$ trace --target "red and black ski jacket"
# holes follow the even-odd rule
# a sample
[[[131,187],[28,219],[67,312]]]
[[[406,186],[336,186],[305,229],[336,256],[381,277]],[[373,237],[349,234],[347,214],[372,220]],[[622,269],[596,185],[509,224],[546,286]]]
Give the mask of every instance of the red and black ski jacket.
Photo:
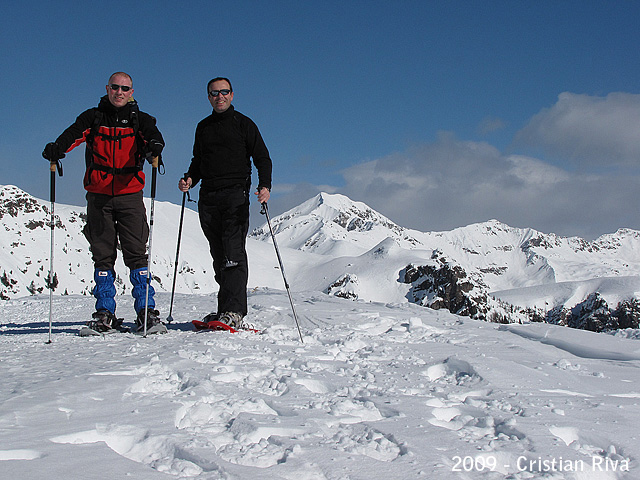
[[[164,145],[164,141],[157,127],[155,118],[138,110],[135,100],[120,108],[113,106],[106,95],[100,99],[99,105],[80,114],[74,123],[59,136],[56,142],[65,153],[86,141],[85,159],[87,168],[84,178],[85,189],[89,192],[110,195],[119,195],[140,192],[144,187],[145,179],[143,171],[145,147],[150,140],[155,139]]]

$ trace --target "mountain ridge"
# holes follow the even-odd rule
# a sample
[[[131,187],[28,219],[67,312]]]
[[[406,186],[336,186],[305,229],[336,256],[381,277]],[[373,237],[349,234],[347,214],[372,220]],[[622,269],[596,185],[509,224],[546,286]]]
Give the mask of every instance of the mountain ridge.
[[[539,301],[529,301],[526,297],[539,297],[542,287],[573,283],[577,294],[563,296],[578,303],[570,305],[554,302],[552,307],[571,308],[597,292],[578,285],[599,278],[637,277],[640,266],[640,232],[625,227],[591,241],[575,237],[561,237],[532,229],[513,227],[494,219],[443,232],[421,232],[401,227],[361,202],[356,202],[342,195],[321,193],[298,206],[271,219],[277,241],[282,250],[289,281],[294,290],[313,290],[363,301],[410,302],[434,308],[450,308],[455,313],[486,318],[493,311],[507,311],[500,303],[517,299],[523,309],[543,309]],[[2,186],[0,190],[0,215],[5,227],[0,233],[2,264],[0,275],[0,297],[6,299],[46,292],[50,240],[49,205],[14,186]],[[82,231],[85,220],[84,207],[56,205],[56,226],[55,271],[60,284],[55,294],[91,294],[93,271],[90,252]],[[212,293],[217,291],[206,240],[202,234],[196,212],[186,208],[176,288],[178,293]],[[157,291],[169,291],[172,284],[180,206],[168,202],[155,202],[152,273]],[[252,231],[247,240],[250,262],[250,286],[282,287],[282,277],[276,264],[268,227],[264,225]],[[116,265],[118,295],[130,291],[127,272],[119,255]],[[605,289],[602,293],[604,302],[621,299]],[[625,300],[640,297],[640,292],[625,290]],[[526,320],[526,316],[511,315],[513,321]],[[145,198],[148,212],[150,199]]]
[[[559,281],[578,281],[602,276],[635,275],[640,271],[640,232],[625,228],[618,229],[616,233],[603,235],[590,242],[579,237],[564,237],[540,232],[534,229],[513,227],[494,219],[442,232],[421,232],[400,227],[360,202],[347,201],[347,197],[322,193],[312,199],[272,219],[272,225],[279,245],[304,251],[324,252],[338,257],[336,250],[352,256],[365,253],[386,238],[392,238],[403,248],[410,250],[436,251],[461,263],[463,267],[480,272],[489,279],[487,283],[492,290],[502,290]],[[367,225],[366,236],[347,236],[351,233],[349,225],[362,218],[382,220]],[[513,263],[517,257],[522,269],[516,273],[518,277],[506,282],[500,281],[508,269],[506,263]],[[249,237],[263,240],[268,239],[269,230],[263,227],[254,230]],[[337,244],[351,240],[351,250]],[[309,205],[318,205],[316,210],[309,209]],[[522,275],[524,269],[531,274]],[[311,237],[314,243],[307,242]]]

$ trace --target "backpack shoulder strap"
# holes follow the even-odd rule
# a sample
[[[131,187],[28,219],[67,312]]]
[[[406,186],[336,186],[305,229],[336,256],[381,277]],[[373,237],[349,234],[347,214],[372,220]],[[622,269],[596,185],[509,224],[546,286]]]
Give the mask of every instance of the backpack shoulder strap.
[[[136,162],[141,166],[142,166],[146,157],[146,143],[142,137],[140,131],[139,108],[137,102],[131,102],[130,111],[130,118],[131,126],[133,130],[133,134],[137,147]]]
[[[94,112],[94,119],[89,133],[86,139],[87,144],[92,146],[94,138],[98,134],[100,125],[102,121],[103,117],[103,113],[97,107]]]

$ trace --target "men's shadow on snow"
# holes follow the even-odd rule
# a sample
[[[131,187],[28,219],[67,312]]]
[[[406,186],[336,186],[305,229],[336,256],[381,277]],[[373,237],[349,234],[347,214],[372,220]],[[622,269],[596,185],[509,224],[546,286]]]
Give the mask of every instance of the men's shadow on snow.
[[[49,322],[36,322],[23,324],[13,323],[0,324],[0,335],[16,335],[45,334],[49,332]],[[82,326],[86,324],[83,322],[52,322],[52,334],[61,333],[77,334]],[[191,322],[183,323],[179,323],[173,322],[166,325],[168,330],[183,331],[195,331],[195,328]],[[135,324],[125,324],[123,326],[130,327],[131,332],[135,331]]]
[[[1,324],[0,335],[19,335],[36,334],[49,333],[49,322],[36,322],[23,324],[11,323]],[[52,333],[77,333],[83,324],[84,323],[72,322],[52,322]]]
[[[166,324],[168,330],[185,331],[195,331],[195,329],[194,325],[190,322],[172,322]]]

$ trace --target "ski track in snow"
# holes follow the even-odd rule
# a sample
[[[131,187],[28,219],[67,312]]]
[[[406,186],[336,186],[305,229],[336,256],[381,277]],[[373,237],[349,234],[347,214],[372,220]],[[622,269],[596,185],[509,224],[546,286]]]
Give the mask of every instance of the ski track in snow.
[[[191,332],[190,319],[199,319],[214,307],[209,296],[177,295],[170,334],[145,338],[126,334],[81,339],[74,334],[93,309],[91,297],[55,297],[54,343],[47,345],[48,297],[34,297],[3,302],[0,340],[4,381],[0,412],[0,477],[5,478],[68,478],[294,479],[298,480],[446,478],[481,479],[638,479],[638,373],[640,350],[634,340],[599,337],[635,348],[621,355],[604,355],[584,332],[575,331],[573,342],[565,338],[566,328],[540,325],[502,327],[409,305],[353,302],[312,293],[296,294],[305,344],[300,343],[284,292],[259,289],[250,295],[250,319],[264,329],[261,333]],[[554,458],[585,462],[586,472],[548,471],[540,461]],[[590,469],[595,458],[602,465],[628,465],[631,471]],[[472,459],[475,467],[465,472],[458,457]],[[160,304],[169,303],[167,294],[159,294]]]

